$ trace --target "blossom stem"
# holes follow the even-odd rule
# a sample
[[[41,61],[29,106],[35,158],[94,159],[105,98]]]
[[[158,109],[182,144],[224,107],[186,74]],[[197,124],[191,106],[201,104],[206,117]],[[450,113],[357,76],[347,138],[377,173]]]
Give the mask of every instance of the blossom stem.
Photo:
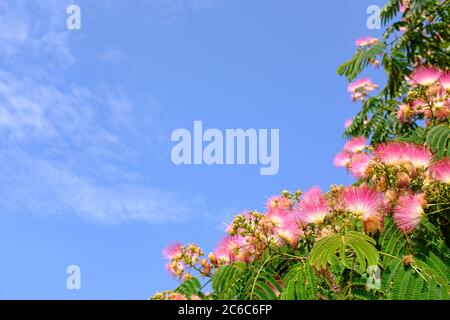
[[[266,264],[277,257],[279,256],[277,255],[273,255],[275,256],[270,256],[263,262],[258,271],[253,282],[253,283],[250,295],[250,300],[254,299],[253,298],[254,290],[256,285],[257,279],[258,281],[259,276]]]
[[[280,253],[280,255],[288,257],[299,260],[303,261],[306,259],[303,257],[297,256],[285,253]]]
[[[450,208],[446,207],[448,208],[441,209],[436,211],[430,212],[432,213],[428,213],[425,215],[430,215],[444,211],[449,210]]]
[[[387,253],[381,252],[380,250],[379,254],[393,258],[397,259],[401,259],[398,257],[394,256]]]
[[[450,203],[434,203],[432,204],[427,204],[428,207],[432,206],[443,205],[450,205]]]

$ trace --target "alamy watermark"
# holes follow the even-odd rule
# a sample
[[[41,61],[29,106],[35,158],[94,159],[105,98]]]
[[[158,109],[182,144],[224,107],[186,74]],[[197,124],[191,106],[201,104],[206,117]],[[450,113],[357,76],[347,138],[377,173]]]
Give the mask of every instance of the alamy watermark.
[[[367,279],[366,286],[368,290],[377,290],[381,288],[381,275],[380,268],[376,265],[372,265],[374,266],[368,266],[366,273],[367,277]]]
[[[366,13],[370,15],[369,16],[366,21],[367,29],[372,30],[377,29],[377,30],[381,29],[381,15],[380,17],[381,11],[381,7],[377,5],[371,5],[367,8]]]
[[[68,276],[66,280],[66,288],[69,290],[81,290],[81,268],[77,265],[69,265],[66,269],[66,274],[67,272]]]
[[[176,143],[171,152],[171,160],[176,165],[200,165],[204,164],[209,165],[246,165],[260,165],[260,175],[276,175],[279,170],[279,129],[226,129],[224,132],[218,129],[211,128],[203,131],[203,121],[194,121],[193,130],[192,134],[188,129],[180,128],[173,131],[170,140]]]
[[[72,30],[80,30],[81,28],[81,10],[80,6],[72,4],[73,5],[69,5],[66,9],[66,13],[70,16],[67,17],[66,24],[67,29]]]

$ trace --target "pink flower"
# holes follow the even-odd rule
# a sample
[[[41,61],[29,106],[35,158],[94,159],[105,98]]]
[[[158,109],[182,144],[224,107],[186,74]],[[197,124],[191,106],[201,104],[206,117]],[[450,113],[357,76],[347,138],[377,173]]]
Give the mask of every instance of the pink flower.
[[[336,167],[347,167],[350,163],[351,159],[351,155],[347,152],[344,151],[339,153],[335,156],[333,163]]]
[[[413,110],[410,105],[406,104],[401,104],[403,105],[400,105],[397,113],[397,117],[401,123],[411,122],[411,117],[413,114],[414,113]]]
[[[366,138],[361,136],[362,137],[355,137],[351,139],[346,143],[343,150],[349,153],[355,153],[363,151],[366,146]]]
[[[379,86],[375,85],[370,78],[362,78],[351,83],[348,87],[348,92],[352,93],[359,89],[367,89],[365,88],[373,89],[369,91],[371,91]]]
[[[406,144],[405,159],[410,162],[416,167],[421,167],[426,168],[429,166],[432,159],[432,155],[430,151],[424,146],[412,144]]]
[[[390,142],[378,146],[374,152],[375,157],[382,162],[387,165],[399,165],[405,163],[410,163],[417,167],[428,167],[432,159],[432,155],[430,151],[424,146],[407,143],[399,142]]]
[[[181,243],[175,242],[163,250],[163,256],[168,259],[173,260],[181,258],[181,257],[183,253],[183,247]]]
[[[290,220],[289,218],[289,214],[287,211],[279,210],[274,210],[267,213],[266,216],[274,228],[281,228],[285,227],[289,224]]]
[[[360,219],[364,221],[372,220],[376,217],[377,221],[382,214],[384,210],[384,198],[382,194],[364,185],[359,187],[350,186],[343,191],[342,197],[348,211],[349,211]]]
[[[440,77],[441,75],[441,71],[434,67],[428,67],[422,66],[417,68],[416,69],[413,73],[412,72],[411,78],[414,84],[419,84],[425,86],[430,86],[436,82]]]
[[[449,158],[445,158],[433,164],[430,169],[430,173],[432,177],[432,178],[445,183],[450,184],[450,160]]]
[[[381,144],[375,149],[374,154],[376,158],[382,162],[387,165],[398,165],[402,163],[403,159],[403,151],[402,149],[403,143],[390,142],[385,144]]]
[[[268,213],[266,217],[271,224],[273,230],[273,234],[279,244],[286,243],[292,246],[295,246],[299,237],[302,233],[297,223],[296,211],[290,209],[288,210],[284,210],[272,211]]]
[[[364,78],[355,81],[349,85],[347,90],[351,95],[353,101],[357,101],[358,100],[363,101],[366,95],[370,92],[378,88],[378,85],[374,84],[369,78]]]
[[[182,295],[184,294],[179,293],[175,293],[171,295],[168,299],[169,300],[187,300],[186,296]]]
[[[433,116],[437,119],[444,120],[448,119],[450,116],[450,101],[439,101],[435,102],[432,108],[432,116]]]
[[[399,229],[404,232],[408,233],[412,231],[419,225],[424,214],[423,207],[425,204],[424,194],[420,194],[416,195],[409,194],[400,197],[394,210],[393,216]]]
[[[374,38],[370,36],[366,36],[360,38],[355,41],[355,45],[361,47],[366,47],[377,43],[380,41],[376,38]]]
[[[414,112],[418,114],[423,113],[424,108],[428,107],[427,106],[427,102],[422,99],[417,99],[412,102],[412,108]]]
[[[291,208],[292,202],[290,199],[282,196],[273,196],[268,199],[266,206],[268,211],[277,210],[286,210]]]
[[[303,232],[297,225],[293,219],[292,223],[282,228],[277,228],[276,231],[276,235],[280,241],[279,242],[285,243],[291,246],[291,247],[295,247],[297,244],[299,238],[303,233]]]
[[[347,119],[344,124],[345,129],[349,128],[352,123],[353,120],[351,119]]]
[[[307,224],[312,223],[318,224],[322,222],[327,214],[329,209],[327,200],[321,191],[319,187],[314,187],[307,191],[302,197],[299,203],[299,214],[299,219],[303,224]]]
[[[365,153],[359,153],[352,156],[351,161],[348,167],[350,172],[354,177],[358,179],[365,178],[369,175],[367,171],[369,166],[369,161],[371,160],[370,156]]]
[[[238,236],[227,236],[220,241],[219,244],[214,252],[215,257],[220,263],[225,264],[232,263],[239,260],[241,258],[246,244],[245,240],[242,236],[236,235]]]
[[[282,196],[274,196],[269,199],[267,207],[268,207],[266,217],[270,231],[279,245],[286,243],[292,246],[295,246],[301,231],[298,227],[294,211],[292,208],[292,200]]]
[[[439,79],[439,81],[441,85],[445,90],[449,91],[450,89],[450,71],[446,71],[445,73],[444,71]]]
[[[171,260],[167,265],[166,263],[166,268],[170,274],[176,277],[180,277],[183,275],[185,268],[184,264],[180,261],[175,260]]]

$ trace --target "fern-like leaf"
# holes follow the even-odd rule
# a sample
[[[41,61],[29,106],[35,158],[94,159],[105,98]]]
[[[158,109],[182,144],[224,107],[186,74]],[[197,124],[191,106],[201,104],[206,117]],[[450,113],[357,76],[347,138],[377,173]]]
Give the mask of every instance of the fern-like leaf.
[[[426,139],[426,145],[435,153],[438,158],[441,158],[445,156],[450,156],[450,147],[449,149],[450,141],[450,126],[446,125],[440,125],[432,128],[428,133]]]
[[[358,273],[363,274],[366,270],[367,266],[378,266],[379,254],[374,245],[376,243],[374,239],[363,233],[354,231],[349,231],[344,234],[338,234],[322,239],[315,244],[310,255],[310,263],[317,269],[326,269],[331,264],[336,253],[339,252],[339,256],[344,266],[350,269],[355,269]],[[355,262],[350,262],[348,256],[349,253],[354,255]]]
[[[194,277],[190,279],[185,281],[173,291],[176,292],[183,294],[189,298],[193,295],[198,295],[201,287],[201,285],[198,279]]]

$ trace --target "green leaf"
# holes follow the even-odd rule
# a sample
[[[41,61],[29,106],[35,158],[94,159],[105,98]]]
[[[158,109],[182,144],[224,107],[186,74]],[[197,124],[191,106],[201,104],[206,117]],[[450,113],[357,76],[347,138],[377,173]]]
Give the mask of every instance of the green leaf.
[[[358,48],[357,51],[353,57],[342,65],[338,67],[337,71],[337,75],[346,76],[349,82],[353,81],[363,70],[363,69],[369,65],[370,61],[374,60],[377,56],[383,54],[386,45],[382,42],[373,45],[370,49],[364,49]]]
[[[397,15],[400,10],[400,8],[401,0],[389,0],[387,4],[383,7],[380,13],[381,22],[384,26],[385,25],[390,21]]]
[[[193,278],[185,281],[173,291],[180,293],[181,293],[188,297],[189,298],[193,295],[198,295],[201,285],[198,279],[194,277]]]
[[[354,268],[358,273],[362,274],[366,272],[367,266],[374,266],[378,265],[379,258],[379,254],[374,245],[376,243],[374,239],[363,233],[354,231],[349,231],[344,234],[338,234],[319,240],[314,246],[310,255],[310,263],[318,269],[325,269],[333,262],[333,258],[338,251],[342,264],[348,268],[353,269],[353,263],[350,263],[347,256],[347,250],[354,254],[357,263]]]
[[[235,298],[238,292],[239,288],[239,281],[246,276],[247,268],[244,263],[233,263],[235,264],[220,267],[212,276],[212,287],[216,294],[219,299],[231,299]]]
[[[439,125],[432,128],[428,133],[426,139],[426,144],[437,156],[439,158],[445,157],[449,154],[450,136],[450,127],[447,125]]]
[[[315,274],[314,270],[304,263],[301,263],[294,266],[291,271],[287,274],[284,280],[286,284],[285,288],[280,297],[281,300],[317,300],[318,289],[317,288],[319,280]]]

